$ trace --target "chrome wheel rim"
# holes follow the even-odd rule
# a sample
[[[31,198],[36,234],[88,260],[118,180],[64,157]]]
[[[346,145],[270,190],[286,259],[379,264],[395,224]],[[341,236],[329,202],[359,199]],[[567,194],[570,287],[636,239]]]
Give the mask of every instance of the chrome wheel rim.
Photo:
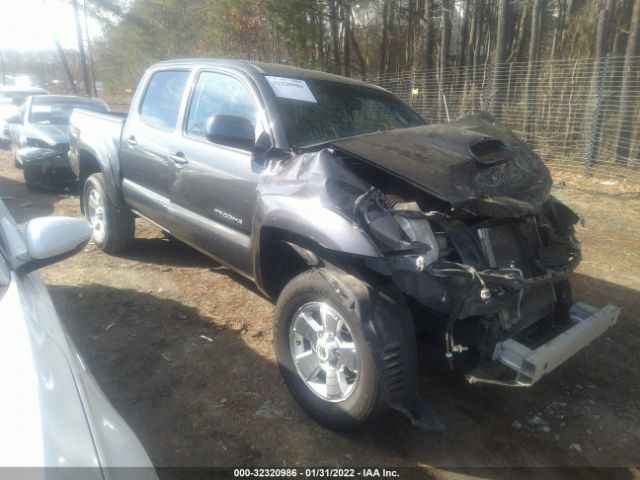
[[[326,401],[339,402],[346,400],[354,391],[359,378],[360,368],[360,356],[357,344],[346,321],[334,308],[323,302],[310,302],[299,308],[294,315],[289,332],[290,353],[298,374],[308,388],[316,395]]]
[[[93,239],[97,242],[102,242],[106,235],[106,224],[104,204],[102,196],[98,190],[92,187],[87,191],[87,213],[93,232]]]

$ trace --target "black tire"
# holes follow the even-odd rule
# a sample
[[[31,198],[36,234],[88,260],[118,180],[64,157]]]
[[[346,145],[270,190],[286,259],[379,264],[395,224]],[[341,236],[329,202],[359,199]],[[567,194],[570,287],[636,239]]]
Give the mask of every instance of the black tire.
[[[11,145],[11,149],[14,162],[14,167],[18,169],[22,169],[24,168],[22,164],[18,161],[16,153],[14,148]]]
[[[27,190],[32,191],[36,191],[40,189],[37,182],[38,176],[36,172],[31,168],[23,168],[23,172],[24,182]]]
[[[102,236],[93,223],[94,231],[92,235],[92,239],[98,248],[106,253],[112,254],[121,252],[127,249],[133,240],[135,232],[135,218],[129,210],[118,207],[112,198],[111,194],[105,183],[103,173],[94,173],[87,178],[83,187],[83,202],[85,214],[91,223],[89,200],[89,196],[93,190],[99,195],[102,203],[102,219],[101,230],[103,232]]]
[[[277,361],[282,375],[288,388],[301,407],[319,423],[334,430],[343,431],[357,431],[372,425],[387,408],[383,398],[379,375],[372,353],[365,339],[361,321],[352,305],[350,309],[345,297],[336,292],[326,279],[332,273],[327,270],[312,269],[304,272],[293,279],[285,286],[278,299],[275,310],[274,323],[274,344]],[[289,344],[289,333],[295,314],[299,308],[310,302],[324,302],[340,314],[347,324],[360,355],[360,370],[351,393],[343,401],[333,402],[322,398],[308,387],[296,369]]]

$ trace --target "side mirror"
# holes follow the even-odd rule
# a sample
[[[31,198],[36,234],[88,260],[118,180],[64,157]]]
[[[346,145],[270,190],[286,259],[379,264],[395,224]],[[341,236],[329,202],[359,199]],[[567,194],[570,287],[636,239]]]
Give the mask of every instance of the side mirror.
[[[5,119],[7,124],[17,125],[22,123],[22,119],[21,119],[20,115],[13,115]]]
[[[205,135],[208,140],[214,143],[247,150],[252,150],[255,144],[255,132],[252,123],[247,119],[243,117],[231,115],[216,115],[209,118],[206,123],[206,128]]]
[[[86,245],[92,234],[92,229],[89,223],[83,219],[67,217],[41,217],[29,221],[26,226],[24,236],[28,254],[31,259],[20,268],[21,273],[27,273],[67,258],[78,252]]]

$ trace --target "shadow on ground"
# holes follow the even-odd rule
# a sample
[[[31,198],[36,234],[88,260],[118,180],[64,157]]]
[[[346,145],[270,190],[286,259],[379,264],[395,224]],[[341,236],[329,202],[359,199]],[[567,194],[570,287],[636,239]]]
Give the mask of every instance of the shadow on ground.
[[[155,265],[204,269],[208,269],[225,275],[234,281],[264,298],[266,298],[256,287],[255,283],[188,245],[172,237],[158,237],[156,238],[136,238],[128,249],[124,252],[117,254],[119,258]]]
[[[198,311],[175,302],[133,290],[116,289],[100,285],[89,285],[81,287],[51,286],[50,292],[61,318],[98,381],[113,404],[138,435],[155,465],[189,465],[234,464],[260,459],[261,452],[246,439],[238,434],[237,424],[251,424],[253,413],[261,407],[270,396],[274,387],[279,388],[279,375],[274,364],[251,351],[241,337],[241,333],[218,326],[210,319],[202,317]],[[265,416],[274,415],[268,404],[265,408]],[[265,383],[271,387],[264,391]]]
[[[12,214],[18,224],[26,222],[31,219],[42,216],[53,214],[55,202],[61,198],[59,192],[43,190],[32,191],[28,191],[23,182],[14,180],[2,175],[0,170],[0,197]]]
[[[214,319],[201,316],[196,309],[145,293],[93,284],[81,287],[53,286],[50,291],[63,321],[111,401],[137,433],[157,466],[305,465],[367,465],[366,458],[375,458],[377,464],[404,466],[430,465],[451,473],[496,478],[516,476],[520,478],[567,478],[576,472],[550,467],[530,474],[512,467],[536,466],[559,467],[614,467],[640,463],[637,448],[640,374],[628,354],[638,350],[637,326],[629,321],[632,315],[624,315],[615,329],[531,389],[513,389],[490,386],[469,386],[439,370],[424,365],[418,382],[425,398],[447,418],[448,428],[444,433],[424,432],[410,425],[400,414],[393,412],[373,430],[345,436],[321,428],[300,410],[289,395],[272,360],[257,353],[243,333],[216,324]],[[622,308],[634,308],[638,292],[577,274],[576,297],[592,289],[605,298],[620,299]],[[545,434],[527,420],[537,414],[548,419],[550,432]],[[580,470],[580,478],[604,478],[611,472],[596,470]],[[563,404],[562,419],[549,414],[549,405]],[[615,470],[616,478],[633,478],[628,471]],[[572,443],[580,443],[582,452],[567,448]],[[588,299],[593,305],[602,306],[597,297]],[[523,426],[517,429],[512,426],[515,419]]]

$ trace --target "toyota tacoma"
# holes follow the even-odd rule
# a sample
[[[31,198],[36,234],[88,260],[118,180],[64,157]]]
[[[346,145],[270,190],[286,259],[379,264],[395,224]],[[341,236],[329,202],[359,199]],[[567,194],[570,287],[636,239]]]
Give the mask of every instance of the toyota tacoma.
[[[551,175],[542,161],[529,147],[487,113],[473,115],[445,124],[429,125],[407,105],[386,90],[347,78],[285,66],[236,61],[195,59],[164,62],[152,66],[143,76],[126,117],[75,110],[70,125],[70,163],[81,184],[81,206],[92,225],[94,243],[108,254],[124,251],[134,238],[135,216],[145,219],[253,281],[264,294],[276,301],[273,329],[276,358],[286,384],[298,403],[318,422],[335,429],[356,429],[372,423],[388,406],[402,412],[415,424],[434,431],[444,429],[444,419],[420,397],[417,387],[417,332],[439,345],[445,366],[462,371],[469,382],[529,387],[615,324],[620,310],[611,304],[600,309],[572,300],[569,278],[582,257],[574,231],[578,216],[550,194]]]

